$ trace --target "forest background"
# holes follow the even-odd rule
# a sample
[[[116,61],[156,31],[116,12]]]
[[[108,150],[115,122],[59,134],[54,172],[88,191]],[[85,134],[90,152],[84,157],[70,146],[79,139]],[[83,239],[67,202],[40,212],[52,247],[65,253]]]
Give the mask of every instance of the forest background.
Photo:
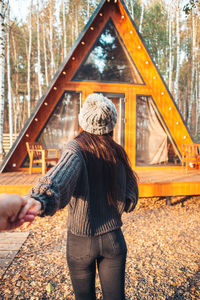
[[[13,133],[18,134],[51,80],[59,66],[65,58],[100,1],[94,0],[27,0],[28,5],[27,16],[20,19],[10,14],[12,7],[8,0],[0,0],[0,123],[0,159],[3,155],[3,133],[9,133],[11,146],[13,142]],[[200,40],[200,0],[125,0],[126,5],[144,40],[154,61],[158,67],[174,98],[195,142],[200,143]],[[15,0],[16,4],[20,0]]]

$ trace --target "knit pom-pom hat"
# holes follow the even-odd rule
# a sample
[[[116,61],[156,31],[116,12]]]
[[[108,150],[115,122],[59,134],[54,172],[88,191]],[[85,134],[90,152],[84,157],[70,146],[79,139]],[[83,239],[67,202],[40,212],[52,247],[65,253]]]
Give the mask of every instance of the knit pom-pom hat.
[[[117,111],[115,106],[112,102],[112,101],[105,97],[101,94],[93,93],[95,94],[90,94],[86,99],[80,111],[80,113],[78,117],[79,121],[79,124],[84,131],[94,134],[101,135],[106,134],[112,131],[117,121]]]

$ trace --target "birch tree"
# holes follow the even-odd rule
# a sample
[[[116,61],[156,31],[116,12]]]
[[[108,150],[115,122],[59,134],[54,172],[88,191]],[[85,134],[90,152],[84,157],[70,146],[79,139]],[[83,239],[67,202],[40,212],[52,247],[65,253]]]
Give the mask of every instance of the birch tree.
[[[4,87],[5,81],[5,2],[4,0],[0,0],[0,160],[2,159],[3,155],[3,133],[4,117],[5,91],[4,92],[5,86]]]
[[[39,13],[40,15],[39,8],[39,0],[37,0],[37,71],[38,75],[37,73],[38,81],[38,91],[39,97],[40,99],[42,95],[41,80],[42,79],[41,72],[41,65],[40,48],[40,26]]]
[[[192,9],[192,16],[191,14],[192,20],[192,41],[191,58],[191,76],[190,97],[190,101],[188,113],[188,126],[192,127],[191,126],[192,116],[192,110],[194,102],[194,89],[195,85],[194,81],[195,71],[195,56],[196,40],[195,23],[195,18],[194,9]]]
[[[175,101],[178,106],[179,102],[178,104],[179,99],[179,82],[180,64],[180,8],[179,1],[181,0],[176,0],[176,74],[174,87]]]
[[[52,79],[54,74],[55,68],[54,56],[53,47],[53,2],[54,1],[50,0],[50,5],[49,10],[50,8],[49,17],[49,22],[50,22],[49,26],[50,30],[49,29],[50,43],[50,72],[51,77]]]
[[[78,20],[79,16],[79,5],[76,5],[75,8],[75,41],[78,37],[79,33],[79,24]]]
[[[195,75],[195,91],[196,107],[196,116],[195,131],[196,136],[198,133],[199,118],[199,114],[200,108],[199,110],[200,101],[199,86],[198,87],[199,83],[198,80],[199,80],[198,76],[199,77],[198,71],[199,63],[198,61]]]
[[[19,110],[18,108],[19,100],[18,94],[19,86],[19,79],[18,62],[16,50],[16,44],[13,32],[11,32],[12,39],[13,51],[14,63],[15,67],[14,71],[16,72],[15,85],[15,89],[13,99],[14,99],[13,104],[13,108],[15,113],[14,114],[14,132],[16,135],[17,131],[17,122]]]
[[[142,33],[142,29],[144,14],[144,4],[142,0],[141,7],[141,12],[140,21],[139,28],[139,32]]]
[[[48,76],[48,67],[47,56],[46,41],[46,26],[44,22],[43,25],[43,46],[44,56],[44,60],[45,76],[45,81],[47,87],[49,83]]]
[[[31,80],[31,61],[32,43],[32,10],[33,0],[31,0],[30,7],[29,24],[29,39],[28,54],[27,71],[27,88],[28,96],[27,100],[28,104],[28,117],[30,117],[31,111],[31,86],[30,88]]]
[[[10,148],[13,144],[13,107],[12,102],[11,85],[11,81],[10,64],[10,8],[9,3],[8,1],[8,6],[7,11],[8,9],[7,18],[7,75],[8,93],[8,97],[9,115],[9,128],[10,144]]]
[[[169,75],[168,84],[170,92],[172,92],[172,74],[173,70],[172,61],[172,18],[171,5],[169,5],[168,10],[168,36],[169,42],[168,40],[169,46]],[[172,3],[173,2],[169,3],[172,4]]]
[[[87,22],[89,20],[90,14],[90,0],[87,0]]]
[[[130,0],[130,10],[133,21],[134,19],[134,0]]]
[[[65,10],[65,0],[63,0],[62,4],[63,12],[63,44],[64,58],[67,56],[67,40],[66,25],[66,19],[65,15],[66,17]]]

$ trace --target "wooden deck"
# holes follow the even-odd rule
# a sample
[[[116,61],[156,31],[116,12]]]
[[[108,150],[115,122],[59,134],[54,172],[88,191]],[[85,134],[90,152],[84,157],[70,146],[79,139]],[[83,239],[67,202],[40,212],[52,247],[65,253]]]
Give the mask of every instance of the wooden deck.
[[[181,169],[167,170],[141,170],[137,172],[139,179],[139,191],[140,197],[169,196],[196,195],[200,195],[200,170],[189,170],[187,173],[184,169],[180,168]],[[35,185],[39,177],[41,177],[41,173],[37,173],[30,175],[26,172],[10,172],[6,173],[0,173],[0,193],[17,193],[21,195],[27,194],[31,187]]]
[[[4,232],[0,233],[0,280],[3,275],[20,249],[22,245],[25,241],[29,234],[28,230],[27,232]]]

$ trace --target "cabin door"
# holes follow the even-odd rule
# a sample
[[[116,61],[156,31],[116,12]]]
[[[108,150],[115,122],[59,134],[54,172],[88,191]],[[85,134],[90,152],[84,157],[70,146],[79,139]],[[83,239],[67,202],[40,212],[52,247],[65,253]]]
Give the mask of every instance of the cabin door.
[[[117,122],[114,129],[113,137],[116,142],[124,147],[125,141],[125,95],[121,93],[111,93],[101,92],[101,94],[102,94],[108,98],[114,103],[117,110]],[[99,93],[98,91],[97,93]]]

